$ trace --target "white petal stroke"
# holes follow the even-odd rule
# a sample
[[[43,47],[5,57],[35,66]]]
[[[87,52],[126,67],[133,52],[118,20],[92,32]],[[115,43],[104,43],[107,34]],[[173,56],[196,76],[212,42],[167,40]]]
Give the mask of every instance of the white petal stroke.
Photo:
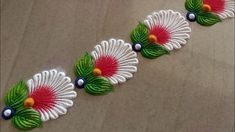
[[[40,86],[48,86],[52,90],[56,97],[55,102],[55,104],[49,109],[39,109],[38,112],[40,113],[42,121],[47,121],[50,119],[56,119],[61,115],[63,115],[67,113],[67,108],[73,106],[73,102],[71,99],[75,98],[77,95],[77,94],[74,90],[74,86],[69,77],[67,77],[65,73],[57,70],[55,69],[54,69],[47,71],[43,71],[34,75],[33,78],[28,80],[27,83],[29,91],[29,94],[34,92],[38,88],[40,88]],[[45,95],[41,95],[42,97]]]
[[[219,13],[217,13],[221,19],[224,19],[234,17],[235,7],[235,1],[233,0],[225,0],[225,3],[223,12]]]
[[[150,30],[156,26],[160,26],[164,27],[169,31],[170,35],[170,39],[168,43],[162,44],[169,50],[178,49],[182,47],[180,46],[186,44],[186,39],[190,38],[189,32],[190,34],[191,30],[191,27],[190,29],[189,24],[185,19],[179,12],[175,12],[171,10],[162,10],[158,12],[154,12],[153,14],[147,16],[147,17],[144,21],[144,22]]]
[[[117,73],[111,76],[112,77],[107,77],[111,83],[112,84],[124,83],[128,79],[132,77],[133,77],[133,73],[137,71],[137,65],[139,62],[137,58],[137,54],[133,51],[132,50],[132,46],[128,43],[127,43],[120,39],[116,40],[117,39],[111,39],[107,41],[103,41],[95,46],[95,50],[91,52],[91,54],[95,60],[99,59],[102,56],[111,56],[115,58],[118,62],[118,66]]]

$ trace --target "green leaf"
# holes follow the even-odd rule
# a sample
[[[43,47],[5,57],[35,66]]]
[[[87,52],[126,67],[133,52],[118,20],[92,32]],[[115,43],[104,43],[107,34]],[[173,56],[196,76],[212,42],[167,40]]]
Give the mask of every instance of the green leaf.
[[[90,94],[95,95],[103,95],[108,93],[109,92],[113,91],[113,87],[110,82],[106,79],[101,77],[97,77],[91,76],[88,79],[88,84],[85,85],[85,91]]]
[[[213,14],[208,12],[202,12],[198,13],[198,14],[196,18],[196,21],[200,24],[204,26],[211,26],[219,22],[221,22],[221,20],[218,15]]]
[[[131,37],[130,35],[133,44],[139,43],[145,45],[149,44],[148,43],[148,29],[146,25],[142,23],[139,23],[135,29],[131,32]]]
[[[186,0],[185,3],[185,7],[188,11],[197,13],[201,11],[202,9],[203,1],[201,0]]]
[[[38,112],[30,108],[31,109],[22,107],[17,110],[19,111],[17,111],[15,116],[13,116],[12,122],[16,128],[20,129],[21,130],[30,130],[34,128],[41,127],[42,123],[40,116]]]
[[[28,89],[26,83],[23,81],[21,81],[18,83],[9,90],[5,96],[5,98],[4,98],[6,106],[10,106],[11,108],[16,109],[23,106],[23,103],[26,98],[28,93]]]
[[[86,52],[85,54],[80,60],[76,62],[75,67],[75,72],[76,76],[81,77],[81,76],[85,77],[92,73],[94,68],[94,62],[92,56],[88,53]]]
[[[111,84],[107,79],[102,77],[98,77],[93,75],[94,63],[92,56],[90,54],[86,53],[75,65],[75,72],[76,76],[83,77],[87,80],[87,83],[84,87],[86,92],[93,95],[102,95],[106,94],[111,91],[113,90],[113,88]]]
[[[154,59],[161,56],[165,54],[169,54],[169,51],[165,48],[162,46],[161,46],[154,44],[150,44],[146,46],[141,50],[141,52],[142,56],[146,58],[153,59]]]

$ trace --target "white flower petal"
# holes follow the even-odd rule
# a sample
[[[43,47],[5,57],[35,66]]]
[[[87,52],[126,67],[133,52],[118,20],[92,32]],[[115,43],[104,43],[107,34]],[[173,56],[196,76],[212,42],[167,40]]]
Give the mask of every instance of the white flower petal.
[[[48,74],[47,76],[46,71],[42,71],[41,76],[41,80],[40,85],[44,85],[45,81],[46,81]]]
[[[33,89],[35,88],[34,85],[34,83],[33,79],[31,79],[27,81],[27,85],[30,93],[35,90]]]
[[[62,106],[64,105],[58,105],[58,104],[54,106],[54,110],[55,109],[61,112],[58,113],[62,113],[59,115],[63,115],[67,113],[67,111],[66,107]]]
[[[78,94],[74,91],[68,91],[70,92],[58,93],[57,96],[58,98],[62,98],[69,99],[75,98],[77,95]]]
[[[224,10],[221,12],[213,12],[216,13],[218,15],[220,15],[218,16],[222,19],[226,19],[229,18],[234,17],[235,9],[235,1],[233,0],[225,0],[224,3],[225,1],[224,6]]]
[[[49,76],[48,85],[52,86],[56,78],[57,72],[58,71],[54,69],[49,71]]]
[[[68,99],[58,99],[57,102],[57,104],[62,104],[65,108],[73,106],[73,101],[72,101]]]
[[[119,61],[121,61],[134,58],[135,60],[137,58],[137,54],[134,52],[130,52],[128,53],[127,53],[123,55],[119,58]]]
[[[98,58],[98,56],[97,52],[94,51],[92,52],[91,53],[95,60],[96,59]]]
[[[35,87],[39,86],[40,84],[41,78],[41,74],[37,73],[39,74],[35,74],[33,77],[33,79]]]
[[[181,45],[176,41],[172,41],[170,42],[174,49],[180,49],[181,47]]]
[[[118,74],[117,73],[114,77],[118,80],[118,82],[122,83],[126,82],[126,78],[125,77]]]
[[[68,83],[70,84],[63,85],[64,88],[60,90],[56,91],[58,92],[62,92],[63,93],[67,91],[71,91],[74,90],[74,85],[72,83]]]
[[[106,56],[113,58],[117,61],[118,64],[117,71],[116,73],[110,76],[106,77],[112,84],[116,84],[125,82],[125,81],[133,76],[132,74],[137,71],[137,65],[139,62],[137,58],[137,53],[132,50],[132,46],[128,43],[124,42],[124,40],[118,39],[119,40],[113,39],[111,39],[107,41],[102,41],[102,42],[96,45],[94,51],[91,52],[91,54],[95,60],[96,61],[101,57],[108,57]],[[118,74],[121,73],[123,74]]]
[[[42,88],[45,88],[52,92],[54,97],[52,102],[49,103],[45,100],[44,102],[44,98],[47,99],[47,97],[51,96],[51,94],[35,95],[38,97],[43,101],[40,102],[40,101],[35,104],[36,105],[40,103],[41,103],[44,104],[40,106],[46,106],[42,108],[36,108],[35,106],[35,110],[36,110],[40,113],[42,121],[46,121],[50,119],[55,119],[59,117],[59,115],[65,114],[67,111],[66,107],[67,108],[72,106],[74,101],[70,100],[74,98],[78,95],[77,94],[74,90],[74,86],[69,77],[67,77],[65,73],[57,70],[53,69],[48,71],[43,71],[34,75],[33,78],[28,80],[27,83],[29,91],[29,94],[34,94],[32,93]],[[33,98],[37,100],[39,98]]]
[[[133,74],[129,73],[131,72],[119,71],[118,74],[122,76],[123,76],[128,79],[133,77]]]
[[[54,112],[55,110],[59,115],[63,115],[67,113],[67,109],[63,107],[56,105],[53,107]]]
[[[108,79],[111,83],[112,84],[118,84],[118,80],[114,77],[109,77]]]
[[[129,59],[120,61],[119,64],[120,66],[124,66],[132,64],[133,65],[137,65],[139,62],[137,58],[132,58],[134,59]]]
[[[163,45],[165,47],[170,51],[174,49],[172,45],[173,44],[168,43]]]
[[[189,24],[185,19],[179,12],[175,12],[171,10],[160,10],[159,12],[155,12],[152,14],[147,16],[144,22],[150,30],[157,26],[165,27],[170,34],[170,38],[167,43],[163,44],[168,50],[178,49],[181,48],[181,45],[186,44],[186,39],[190,38],[189,32],[190,34],[191,30],[191,27],[190,29]]]
[[[67,87],[66,87],[69,84],[72,86],[72,83],[70,83],[71,82],[71,79],[69,77],[63,77],[63,79],[61,79],[61,83],[55,86],[54,86],[56,89],[53,90],[57,92],[65,91],[65,90],[69,90],[69,89],[67,89]],[[70,90],[71,90],[71,89]]]
[[[54,85],[53,83],[52,86],[54,89],[55,90],[57,90],[59,86],[63,84],[65,80],[64,81],[65,77],[65,73],[63,72],[58,72],[57,76],[57,80],[56,78]]]
[[[123,66],[119,68],[119,71],[127,71],[132,73],[137,71],[137,67],[133,66]]]
[[[47,112],[43,110],[39,110],[39,112],[41,116],[42,121],[48,121],[50,118],[48,112]]]
[[[102,54],[102,50],[101,52],[102,48],[99,44],[99,46],[96,46],[95,48],[97,52],[99,58]],[[104,41],[100,43],[105,43],[105,41]]]
[[[52,110],[54,109],[50,109],[47,111],[50,117],[50,119],[56,119],[60,116],[55,112],[57,111]]]

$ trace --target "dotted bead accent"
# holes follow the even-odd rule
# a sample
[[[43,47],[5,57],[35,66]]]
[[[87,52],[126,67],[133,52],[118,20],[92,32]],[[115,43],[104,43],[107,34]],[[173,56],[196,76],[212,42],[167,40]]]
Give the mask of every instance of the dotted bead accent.
[[[2,112],[2,118],[6,120],[10,119],[14,116],[15,112],[11,107],[5,107]]]
[[[81,89],[82,87],[83,89],[86,84],[88,82],[84,79],[86,78],[81,77],[78,77],[77,79],[76,77],[75,84],[76,87]]]
[[[188,12],[186,16],[187,20],[189,20],[191,22],[195,22],[196,21],[196,17],[197,17],[196,13],[190,12]]]
[[[140,52],[142,50],[143,46],[142,44],[138,43],[132,45],[132,49],[136,52]]]

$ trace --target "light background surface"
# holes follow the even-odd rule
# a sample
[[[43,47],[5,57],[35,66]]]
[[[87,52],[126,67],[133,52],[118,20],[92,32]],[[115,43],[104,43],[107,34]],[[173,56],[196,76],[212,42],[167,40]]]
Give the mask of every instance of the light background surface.
[[[229,19],[210,27],[203,27],[194,22],[190,24],[192,30],[191,37],[186,46],[179,50],[154,60],[145,59],[138,54],[139,61],[138,72],[126,83],[121,85],[115,86],[115,91],[105,96],[92,96],[81,90],[76,89],[78,96],[74,101],[74,107],[70,108],[67,115],[63,116],[56,120],[53,120],[43,123],[43,128],[31,130],[34,132],[127,132],[232,132],[234,129],[234,19]],[[151,12],[163,9],[171,9],[177,11],[185,15],[184,0],[1,0],[1,101],[1,110],[3,106],[3,96],[10,87],[22,79],[27,80],[40,70],[62,67],[73,80],[75,79],[73,72],[73,67],[75,60],[79,58],[87,51],[91,51],[97,42],[111,38],[121,38],[130,43],[129,34],[132,29]],[[15,132],[18,130],[11,126],[11,122],[0,119],[0,128],[2,132]]]

